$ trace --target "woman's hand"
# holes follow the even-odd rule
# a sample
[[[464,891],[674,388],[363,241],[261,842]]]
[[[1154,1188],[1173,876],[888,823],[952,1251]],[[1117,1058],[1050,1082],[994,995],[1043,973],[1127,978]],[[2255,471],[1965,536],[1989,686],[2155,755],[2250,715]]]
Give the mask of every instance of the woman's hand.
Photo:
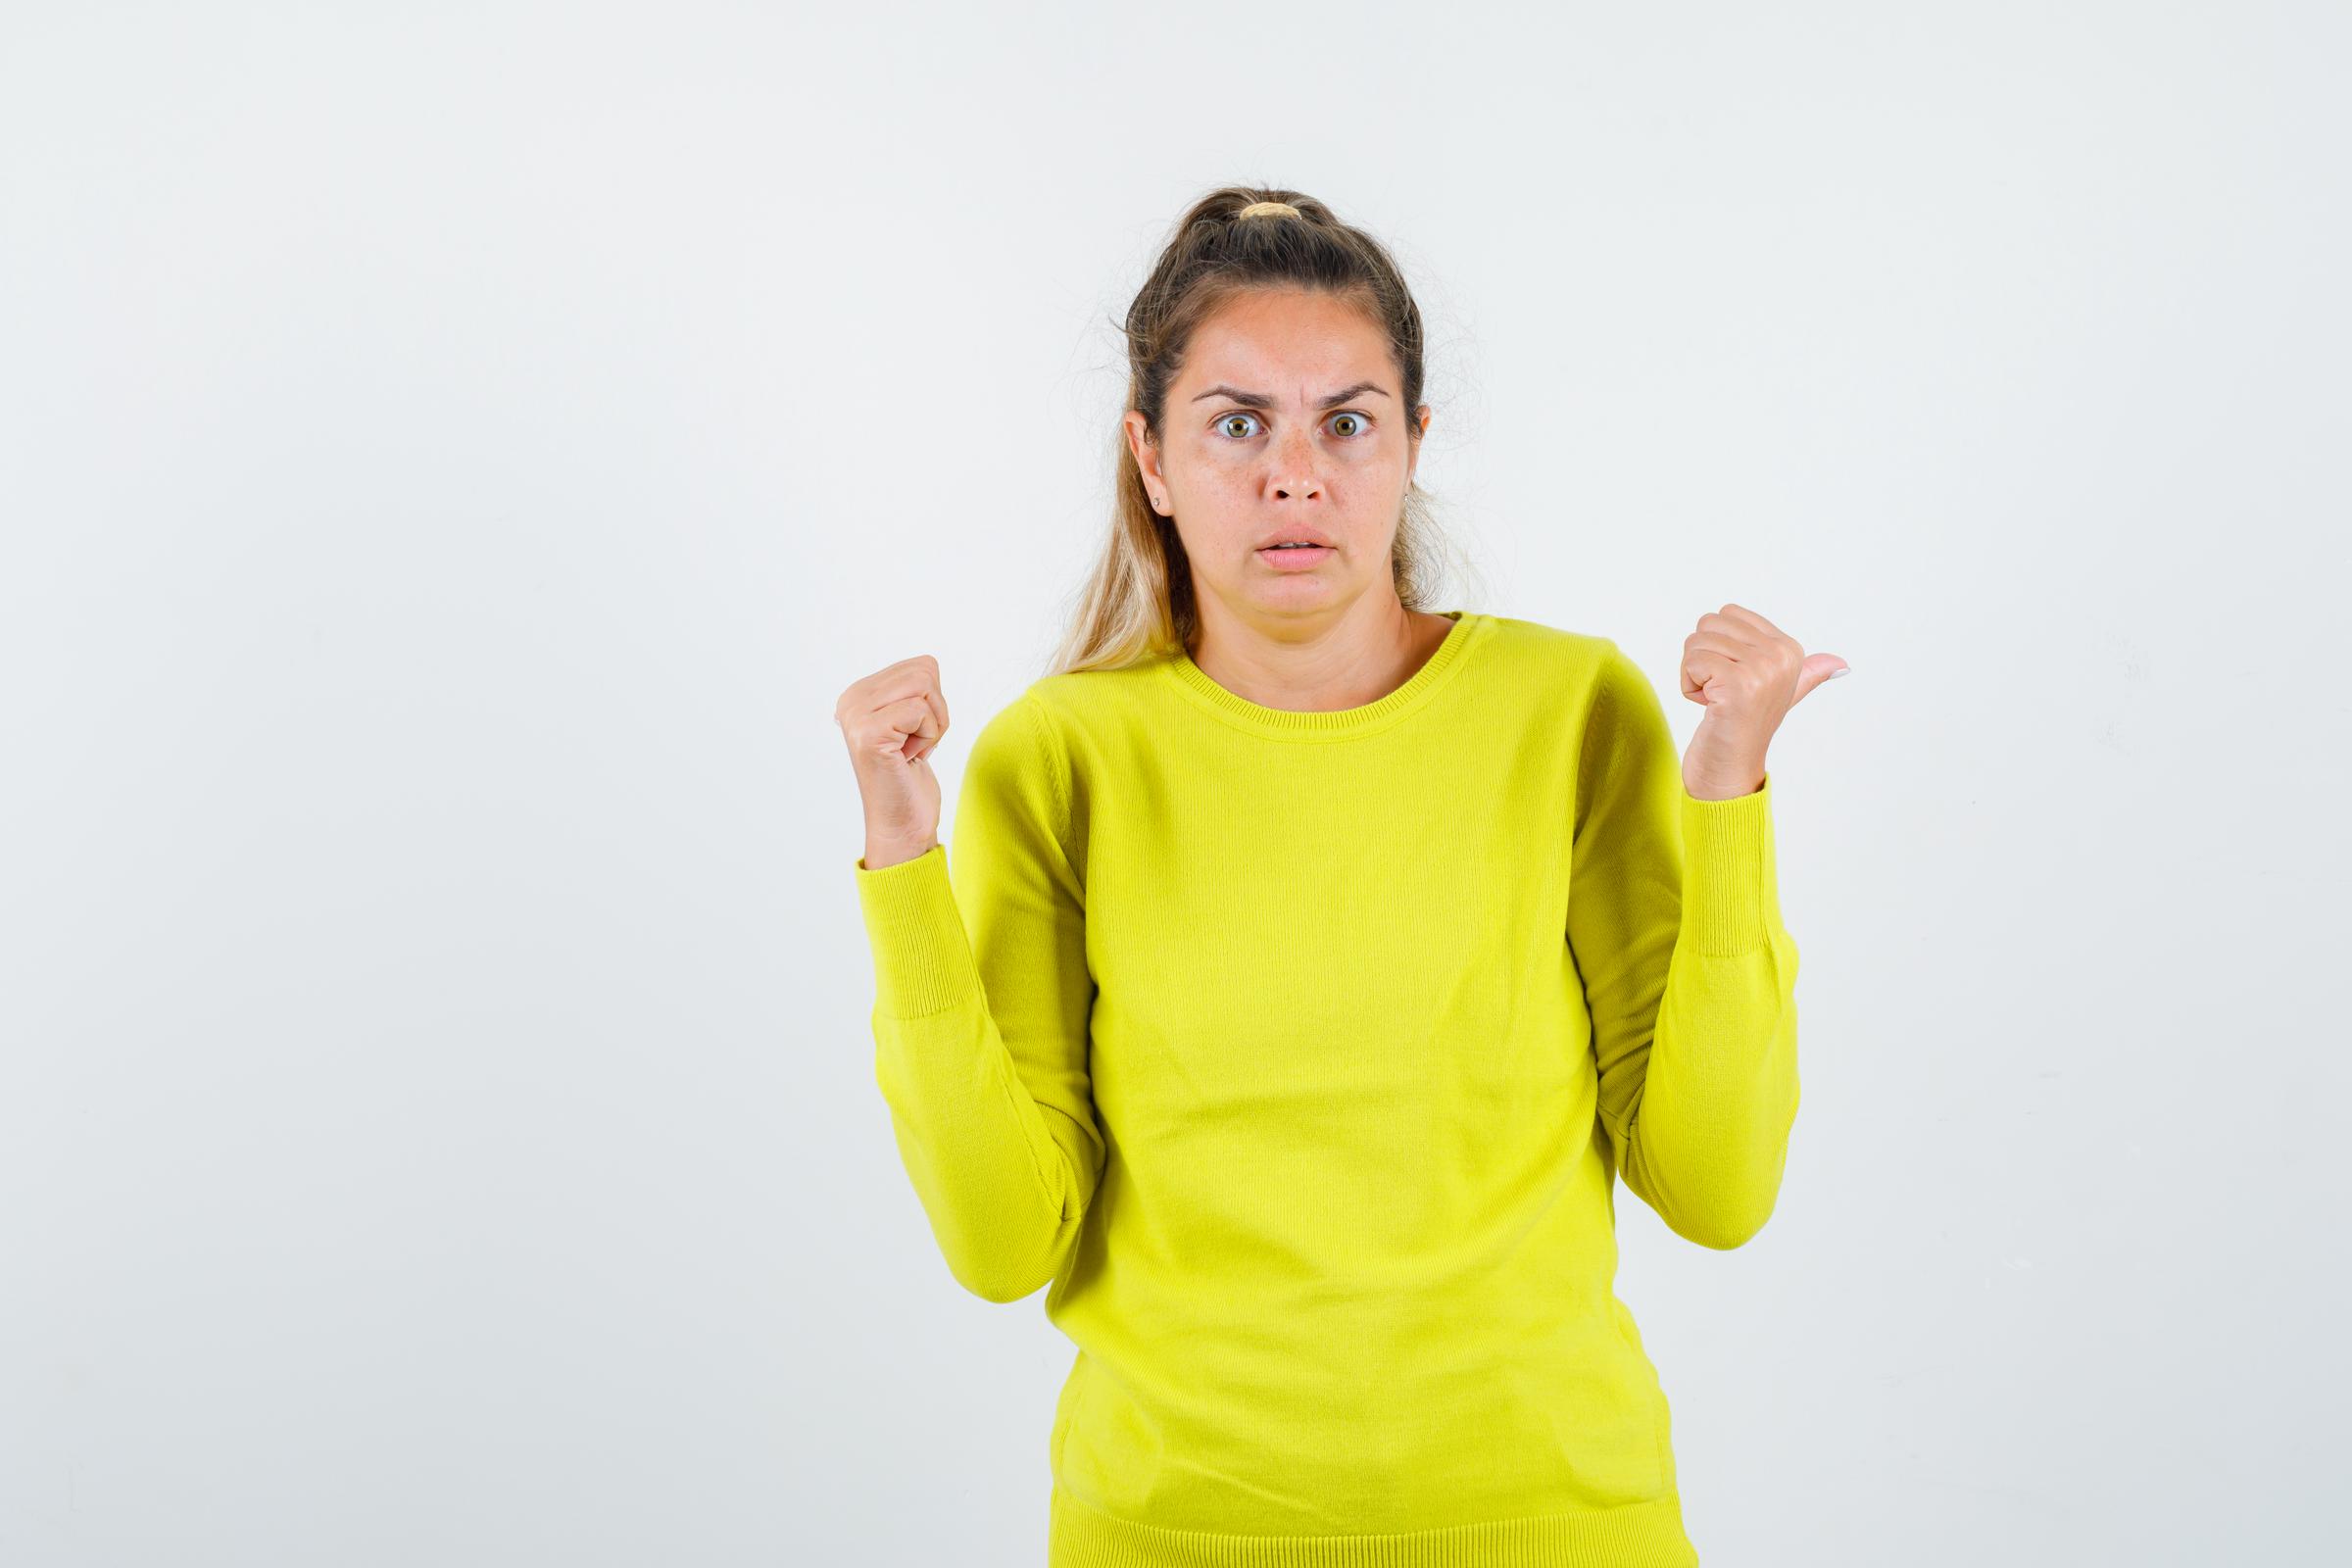
[[[1701,800],[1725,800],[1750,794],[1763,786],[1768,744],[1790,708],[1821,683],[1848,672],[1844,660],[1831,654],[1806,655],[1801,647],[1758,613],[1729,603],[1720,612],[1702,615],[1686,644],[1680,674],[1683,696],[1707,708],[1683,760],[1683,782],[1689,795]]]
[[[917,654],[854,682],[837,701],[835,718],[844,733],[861,795],[865,825],[865,868],[873,871],[918,857],[936,845],[942,792],[927,758],[950,724],[936,658]]]

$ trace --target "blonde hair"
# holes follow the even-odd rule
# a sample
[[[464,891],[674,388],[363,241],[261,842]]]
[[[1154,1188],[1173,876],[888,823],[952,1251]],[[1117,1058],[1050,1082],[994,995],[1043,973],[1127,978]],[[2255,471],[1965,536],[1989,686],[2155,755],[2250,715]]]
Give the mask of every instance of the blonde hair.
[[[1233,296],[1258,288],[1301,288],[1356,299],[1386,334],[1398,369],[1410,442],[1423,438],[1410,414],[1422,405],[1425,335],[1420,311],[1388,250],[1372,236],[1340,220],[1322,204],[1294,190],[1226,186],[1207,193],[1183,216],[1121,324],[1130,369],[1127,407],[1141,413],[1154,441],[1161,435],[1166,395],[1198,326]],[[1074,616],[1051,662],[1051,673],[1122,667],[1189,649],[1200,627],[1188,562],[1173,521],[1154,511],[1123,428],[1114,431],[1114,498],[1108,537],[1078,597]],[[1428,610],[1443,580],[1444,541],[1425,490],[1409,483],[1390,558],[1398,600],[1409,610]]]

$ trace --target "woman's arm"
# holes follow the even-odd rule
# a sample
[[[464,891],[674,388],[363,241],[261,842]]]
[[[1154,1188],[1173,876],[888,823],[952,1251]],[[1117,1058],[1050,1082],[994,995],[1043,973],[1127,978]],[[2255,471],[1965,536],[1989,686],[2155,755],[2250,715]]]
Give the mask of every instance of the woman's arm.
[[[1739,1248],[1763,1228],[1776,1201],[1799,1095],[1794,990],[1799,953],[1779,912],[1769,773],[1753,794],[1716,802],[1689,795],[1658,696],[1640,667],[1609,642],[1582,740],[1567,936],[1588,997],[1599,1081],[1599,1115],[1621,1177],[1679,1236],[1715,1249]]]
[[[1067,1258],[1100,1177],[1105,1148],[1094,1118],[1087,1063],[1094,986],[1086,963],[1082,882],[1071,862],[1067,769],[1048,716],[1026,693],[980,730],[965,765],[953,825],[954,870],[945,847],[876,870],[856,862],[857,885],[874,960],[876,1071],[903,1161],[953,1276],[968,1290],[991,1301],[1016,1301],[1053,1280]]]

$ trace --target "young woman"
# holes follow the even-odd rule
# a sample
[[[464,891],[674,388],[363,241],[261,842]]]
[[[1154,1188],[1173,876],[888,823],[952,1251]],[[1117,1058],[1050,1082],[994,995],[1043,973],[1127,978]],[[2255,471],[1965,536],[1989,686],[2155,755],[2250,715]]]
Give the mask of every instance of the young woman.
[[[989,1301],[1015,1301],[1050,1284],[1044,1309],[1078,1348],[1051,1431],[1051,1562],[1065,1566],[1690,1564],[1661,1385],[1614,1287],[1614,1180],[1701,1246],[1740,1247],[1772,1212],[1797,1102],[1793,943],[1779,913],[1765,747],[1792,703],[1842,668],[1736,604],[1700,617],[1682,654],[1682,693],[1707,710],[1679,767],[1655,691],[1610,639],[1425,603],[1428,543],[1412,477],[1425,429],[1421,316],[1383,247],[1298,192],[1225,188],[1190,211],[1126,317],[1132,374],[1111,537],[1057,665],[982,727],[964,763],[949,861],[929,756],[950,726],[937,660],[918,654],[853,683],[836,708],[863,797],[866,848],[855,874],[874,958],[876,1071],[903,1160],[953,1276]]]

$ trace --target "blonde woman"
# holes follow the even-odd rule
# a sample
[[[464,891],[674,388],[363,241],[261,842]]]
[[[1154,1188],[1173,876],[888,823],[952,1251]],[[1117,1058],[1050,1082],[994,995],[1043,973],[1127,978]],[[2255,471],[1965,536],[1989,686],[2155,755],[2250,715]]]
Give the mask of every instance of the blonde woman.
[[[1779,915],[1766,746],[1793,703],[1843,668],[1737,604],[1703,615],[1682,649],[1681,690],[1706,711],[1678,764],[1662,707],[1643,673],[1609,638],[1428,603],[1430,529],[1412,481],[1425,430],[1421,315],[1383,246],[1297,191],[1224,188],[1187,212],[1126,318],[1132,375],[1111,534],[1056,666],[980,728],[964,763],[949,858],[930,756],[951,726],[937,659],[918,654],[853,683],[837,708],[864,803],[865,848],[854,871],[874,958],[876,1071],[905,1166],[955,1279],[992,1302],[1032,1295],[1078,1348],[1051,1430],[1050,1561],[1072,1568],[1188,1565],[1689,1564],[1664,1395],[1615,1281],[1614,1183],[1621,1179],[1684,1238],[1722,1250],[1751,1239],[1773,1210],[1797,1102],[1794,944]]]

